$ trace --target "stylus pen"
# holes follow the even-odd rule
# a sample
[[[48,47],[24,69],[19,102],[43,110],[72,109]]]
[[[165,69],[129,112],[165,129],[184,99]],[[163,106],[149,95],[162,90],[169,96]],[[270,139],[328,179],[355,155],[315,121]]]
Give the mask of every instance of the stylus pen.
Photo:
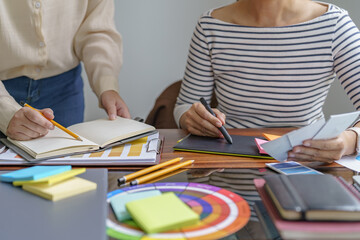
[[[218,128],[223,135],[227,142],[231,144],[233,143],[231,136],[229,134],[223,125],[219,128]],[[213,112],[211,108],[207,103],[203,97],[202,98],[201,96],[200,101],[204,106],[207,110],[209,112],[214,116],[216,117],[215,113]]]
[[[171,160],[166,161],[162,163],[149,167],[143,169],[129,174],[118,179],[118,184],[119,186],[124,184],[128,181],[132,180],[138,177],[154,171],[166,166],[180,162],[182,159],[182,157],[178,157]]]
[[[130,182],[130,186],[132,186],[144,183],[156,178],[164,175],[179,169],[186,166],[190,165],[195,161],[193,160],[187,160],[187,161],[176,164],[164,169],[151,173],[147,175],[142,176]]]

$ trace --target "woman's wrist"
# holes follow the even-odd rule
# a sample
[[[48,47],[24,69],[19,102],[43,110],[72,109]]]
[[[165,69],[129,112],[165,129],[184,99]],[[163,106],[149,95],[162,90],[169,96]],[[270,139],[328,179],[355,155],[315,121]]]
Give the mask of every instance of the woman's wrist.
[[[348,155],[357,154],[358,151],[359,153],[359,142],[360,128],[356,127],[351,127],[353,128],[349,128],[344,132],[345,142],[345,154],[343,155]]]

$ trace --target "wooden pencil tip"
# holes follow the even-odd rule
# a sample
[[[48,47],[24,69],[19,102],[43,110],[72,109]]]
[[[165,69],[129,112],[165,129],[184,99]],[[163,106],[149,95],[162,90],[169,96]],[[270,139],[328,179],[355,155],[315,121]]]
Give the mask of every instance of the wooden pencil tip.
[[[75,138],[80,141],[84,141],[79,137]]]

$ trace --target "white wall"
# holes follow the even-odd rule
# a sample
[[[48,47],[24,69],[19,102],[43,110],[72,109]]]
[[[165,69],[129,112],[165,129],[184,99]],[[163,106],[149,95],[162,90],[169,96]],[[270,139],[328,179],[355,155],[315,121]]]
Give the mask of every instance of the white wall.
[[[123,37],[124,47],[124,62],[119,79],[120,85],[120,94],[127,103],[132,116],[145,118],[153,106],[156,98],[165,88],[173,82],[183,77],[190,39],[198,18],[206,10],[234,2],[234,0],[115,0],[115,20],[117,28]],[[345,112],[353,110],[352,106],[340,85],[336,82],[330,91],[324,110],[326,115]],[[104,111],[98,108],[97,99],[90,89],[87,82],[86,77],[84,77],[86,83],[85,88],[86,107],[85,112],[85,120],[90,120],[106,116]],[[331,2],[348,10],[355,23],[360,27],[360,14],[355,10],[360,9],[360,0],[328,0]]]

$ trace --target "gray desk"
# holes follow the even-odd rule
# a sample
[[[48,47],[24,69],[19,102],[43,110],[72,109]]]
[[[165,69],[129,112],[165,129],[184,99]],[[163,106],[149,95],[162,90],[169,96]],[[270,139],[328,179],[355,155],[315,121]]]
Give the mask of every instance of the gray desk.
[[[97,189],[95,190],[55,202],[44,199],[13,186],[11,184],[0,182],[0,240],[6,240],[34,239],[39,240],[68,240],[77,239],[96,240],[107,239],[105,223],[107,215],[107,206],[106,202],[107,186],[107,169],[87,169],[87,171],[79,176],[97,183]]]

